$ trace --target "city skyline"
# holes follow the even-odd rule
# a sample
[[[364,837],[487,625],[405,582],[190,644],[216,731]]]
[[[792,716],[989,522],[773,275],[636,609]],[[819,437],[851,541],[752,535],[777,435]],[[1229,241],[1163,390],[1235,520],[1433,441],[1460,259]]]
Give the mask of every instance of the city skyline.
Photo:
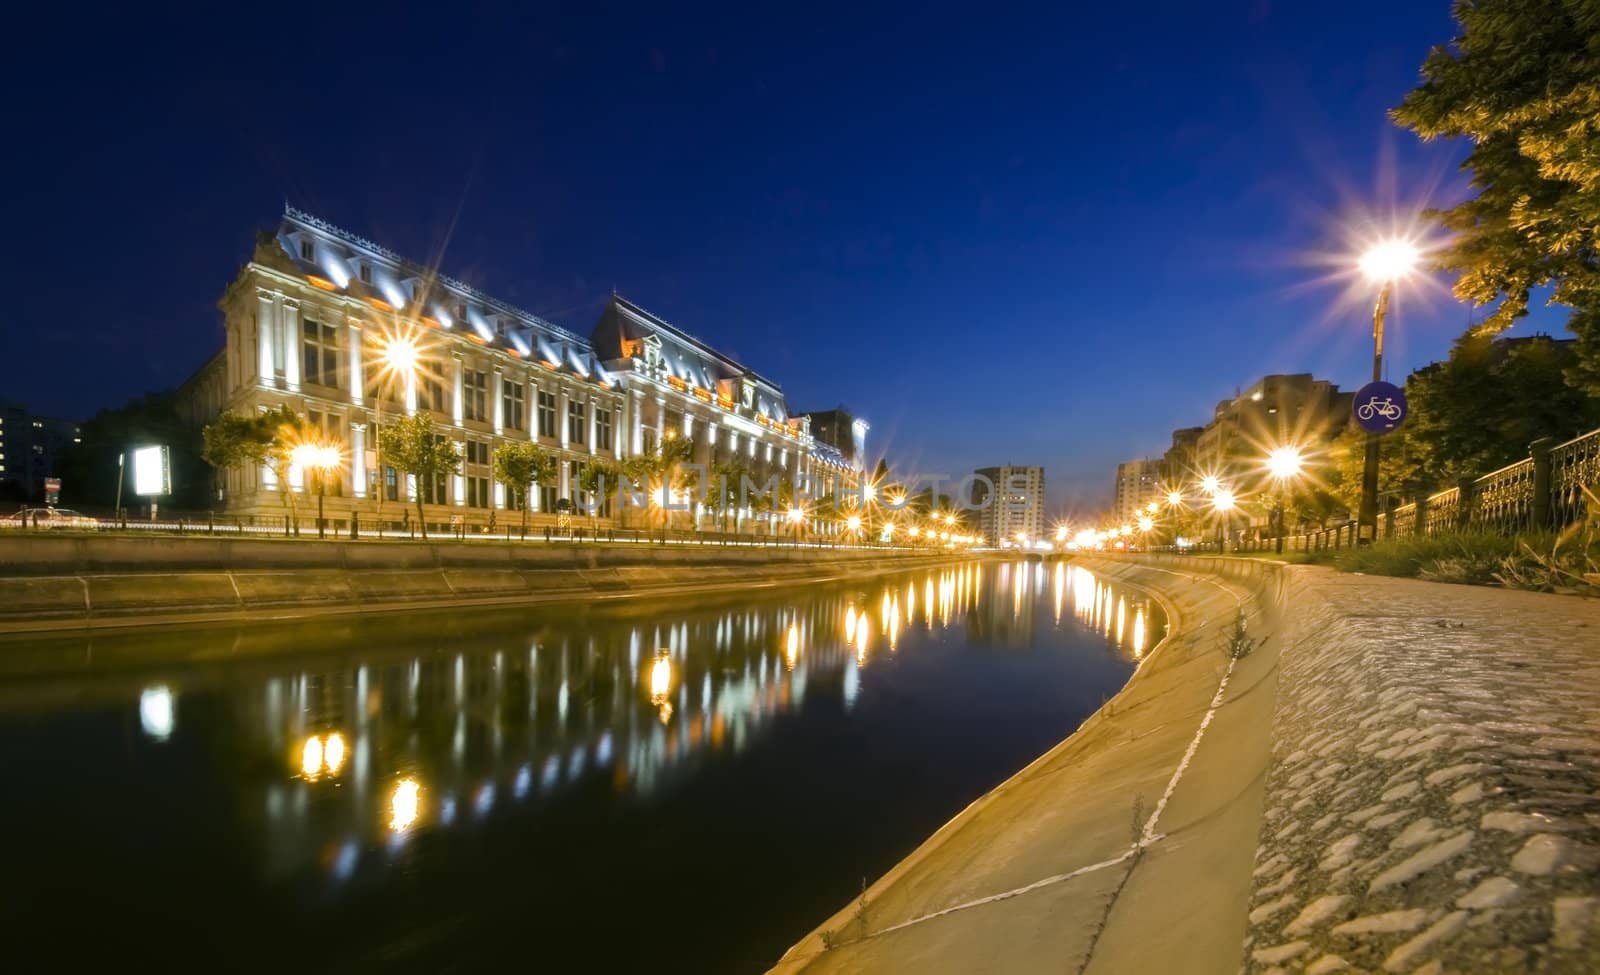
[[[873,421],[873,440],[899,470],[962,474],[1002,457],[1046,467],[1051,513],[1095,511],[1109,501],[1106,472],[1125,459],[1159,453],[1173,428],[1203,421],[1215,403],[1266,374],[1309,372],[1354,389],[1363,373],[1371,296],[1348,294],[1323,256],[1343,245],[1357,214],[1405,215],[1459,196],[1461,145],[1420,143],[1383,116],[1415,82],[1421,56],[1453,31],[1445,3],[1425,9],[1380,7],[1308,31],[1310,14],[1258,5],[1211,12],[1168,7],[1138,31],[1108,14],[1079,14],[1091,23],[1052,24],[1047,17],[964,25],[947,16],[861,15],[845,40],[809,23],[733,21],[704,33],[667,20],[603,23],[580,16],[483,24],[442,40],[441,61],[467,56],[485,68],[469,84],[444,71],[414,78],[395,69],[419,22],[405,12],[360,26],[373,43],[337,59],[315,39],[286,52],[264,37],[239,50],[185,51],[185,72],[171,76],[166,24],[102,22],[86,31],[83,59],[143,37],[143,60],[119,65],[139,106],[160,106],[173,125],[130,129],[93,67],[64,80],[59,105],[24,120],[53,138],[59,153],[18,162],[27,185],[8,266],[29,271],[18,318],[52,325],[5,330],[0,388],[38,413],[82,418],[149,390],[174,387],[194,372],[221,333],[214,297],[286,199],[568,327],[584,330],[616,289],[764,373],[779,374],[796,402],[845,405]],[[1400,296],[1390,344],[1390,379],[1445,354],[1469,314],[1438,285]],[[1008,423],[968,408],[955,388],[1006,388]],[[106,145],[118,148],[119,169],[90,181],[44,178],[97,166]],[[81,381],[67,384],[33,365],[39,356],[71,355]],[[1117,40],[1061,57],[1067,26]],[[292,105],[346,104],[359,112],[263,112],[284,95]],[[106,260],[59,259],[98,235],[111,245]],[[1515,331],[1563,333],[1559,315],[1535,313]],[[964,64],[960,77],[926,77],[933,62]],[[240,67],[265,59],[277,68],[265,82]],[[64,122],[100,128],[103,139],[74,138]],[[1341,50],[1366,52],[1354,76]],[[488,82],[504,99],[467,96]],[[155,228],[182,228],[153,247]],[[356,95],[358,79],[386,79]],[[189,28],[229,29],[226,18]]]

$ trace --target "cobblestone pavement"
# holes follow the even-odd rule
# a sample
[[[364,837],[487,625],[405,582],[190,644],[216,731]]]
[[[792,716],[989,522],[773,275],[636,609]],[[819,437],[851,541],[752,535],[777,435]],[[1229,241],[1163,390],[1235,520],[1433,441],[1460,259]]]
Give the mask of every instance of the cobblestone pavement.
[[[1266,796],[1244,952],[1244,969],[1253,972],[1600,972],[1600,602],[1499,590],[1347,575],[1301,568],[1289,589]]]

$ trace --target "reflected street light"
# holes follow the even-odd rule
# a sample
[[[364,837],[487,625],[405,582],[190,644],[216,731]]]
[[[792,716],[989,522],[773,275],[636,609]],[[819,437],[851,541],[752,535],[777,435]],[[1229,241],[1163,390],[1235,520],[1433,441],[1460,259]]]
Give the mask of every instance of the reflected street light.
[[[1376,382],[1382,380],[1382,361],[1385,318],[1394,283],[1412,273],[1420,258],[1420,253],[1413,243],[1403,240],[1383,241],[1368,250],[1359,259],[1360,270],[1371,281],[1381,285],[1373,316],[1374,354],[1372,380]],[[1360,541],[1369,542],[1376,538],[1379,449],[1378,433],[1368,431],[1363,472],[1362,493],[1358,516]]]

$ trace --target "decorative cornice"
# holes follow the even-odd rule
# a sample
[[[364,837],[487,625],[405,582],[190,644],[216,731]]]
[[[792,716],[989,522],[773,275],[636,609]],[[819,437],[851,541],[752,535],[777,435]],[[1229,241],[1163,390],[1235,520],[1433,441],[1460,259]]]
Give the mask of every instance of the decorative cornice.
[[[423,276],[431,276],[439,282],[465,295],[476,299],[497,312],[527,320],[588,348],[588,341],[572,331],[525,310],[489,295],[468,284],[411,260],[379,244],[343,229],[325,220],[285,204],[285,217],[297,223],[334,237],[350,246],[364,250],[393,262],[408,270]]]

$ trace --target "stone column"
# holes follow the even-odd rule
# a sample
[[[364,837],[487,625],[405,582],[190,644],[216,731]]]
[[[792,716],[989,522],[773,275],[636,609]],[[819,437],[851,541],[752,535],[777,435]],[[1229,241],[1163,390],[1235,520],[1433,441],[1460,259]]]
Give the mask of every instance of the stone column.
[[[1530,444],[1530,455],[1533,462],[1533,495],[1530,506],[1531,528],[1535,531],[1545,531],[1553,528],[1552,507],[1552,467],[1550,455],[1555,442],[1553,438],[1543,436]]]
[[[629,396],[629,419],[630,427],[629,440],[630,444],[629,450],[632,455],[642,454],[642,394],[638,391],[632,391]]]
[[[491,405],[494,433],[499,436],[504,434],[504,378],[503,367],[497,364],[493,368],[493,380],[491,388],[491,394],[493,401]]]
[[[586,442],[589,454],[593,456],[597,454],[596,437],[596,414],[599,404],[598,398],[591,393],[586,397],[587,403],[585,425],[586,423]]]
[[[256,318],[258,343],[257,380],[262,386],[271,387],[276,384],[275,350],[277,346],[275,323],[275,307],[271,293],[264,290],[257,290],[258,306]]]
[[[465,477],[463,468],[463,473],[458,473],[452,476],[452,495],[451,500],[456,507],[464,507],[466,502],[465,495]],[[452,443],[460,457],[465,457],[465,440],[457,440]]]
[[[557,405],[557,417],[559,440],[560,446],[564,451],[570,447],[570,426],[568,418],[569,406],[569,392],[564,384],[558,388]],[[565,475],[563,472],[563,488],[562,497],[566,496],[564,488],[565,482]]]
[[[537,426],[539,387],[530,378],[525,387],[525,403],[527,411],[526,418],[527,427],[526,431],[529,441],[536,443],[538,439]]]
[[[658,450],[664,439],[665,429],[664,423],[665,417],[665,402],[663,397],[657,397],[655,401],[656,403],[656,421],[655,425],[656,439]]]
[[[291,391],[298,391],[300,386],[301,344],[299,312],[301,306],[296,299],[282,298],[282,337],[285,353],[283,362],[286,388]]]
[[[464,408],[463,375],[463,356],[459,353],[452,353],[453,376],[452,383],[452,414],[453,424],[458,428],[463,425]]]
[[[351,465],[352,493],[354,497],[360,499],[366,497],[367,482],[365,452],[365,423],[351,423]]]
[[[349,349],[350,401],[354,405],[362,405],[364,400],[363,331],[360,324],[352,320],[348,323],[347,334]]]

